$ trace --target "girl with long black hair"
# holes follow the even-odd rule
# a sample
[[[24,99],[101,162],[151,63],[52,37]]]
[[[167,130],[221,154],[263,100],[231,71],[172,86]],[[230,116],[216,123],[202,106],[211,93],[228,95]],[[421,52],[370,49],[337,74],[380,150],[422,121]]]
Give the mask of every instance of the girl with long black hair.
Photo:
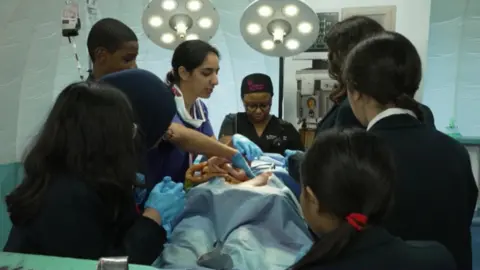
[[[373,134],[360,130],[349,130],[339,131],[332,129],[321,134],[307,152],[301,169],[302,181],[302,190],[300,201],[305,219],[313,232],[319,236],[309,250],[290,268],[294,270],[314,269],[331,270],[353,269],[376,270],[452,270],[456,269],[452,257],[445,247],[435,242],[407,243],[389,233],[381,225],[393,201],[393,193],[396,183],[393,156],[385,142]]]

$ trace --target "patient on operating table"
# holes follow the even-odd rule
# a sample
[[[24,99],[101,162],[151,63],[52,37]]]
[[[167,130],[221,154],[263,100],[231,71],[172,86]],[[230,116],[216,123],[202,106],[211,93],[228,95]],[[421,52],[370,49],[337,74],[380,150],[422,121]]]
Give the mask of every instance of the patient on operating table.
[[[228,160],[218,157],[212,157],[207,161],[191,165],[189,169],[187,170],[185,180],[185,186],[187,188],[206,182],[216,177],[223,177],[226,183],[251,186],[263,186],[267,184],[269,177],[273,174],[270,172],[265,172],[253,178],[249,179],[245,172],[241,169],[234,168]]]

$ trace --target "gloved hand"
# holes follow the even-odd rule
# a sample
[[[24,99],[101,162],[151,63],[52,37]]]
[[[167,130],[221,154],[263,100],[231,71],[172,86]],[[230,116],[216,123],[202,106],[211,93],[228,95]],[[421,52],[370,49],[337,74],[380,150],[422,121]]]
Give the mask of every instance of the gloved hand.
[[[297,153],[299,151],[295,150],[286,149],[284,153],[285,158],[287,158],[287,159],[291,156]]]
[[[167,176],[159,183],[154,187],[149,196],[145,204],[145,208],[152,208],[158,211],[161,217],[162,221],[162,225],[167,232],[167,238],[171,233],[171,223],[183,210],[185,206],[185,194],[182,183],[176,183],[172,181],[171,177]]]
[[[294,155],[300,152],[301,151],[296,150],[292,150],[289,149],[285,150],[284,155],[285,159],[284,162],[284,166],[288,171],[288,166],[289,158]]]
[[[137,204],[142,204],[144,201],[146,197],[147,193],[147,189],[145,188],[136,187],[134,191],[135,195],[135,200]],[[145,176],[142,174],[138,173],[136,175],[138,183],[145,184]]]
[[[249,179],[254,178],[255,176],[252,171],[250,167],[247,162],[243,156],[240,152],[237,152],[232,158],[232,164],[234,168],[242,169],[245,172]]]
[[[253,161],[255,159],[260,157],[263,153],[261,149],[254,143],[246,137],[240,134],[236,134],[232,136],[232,141],[234,148],[236,148],[241,154],[246,155],[246,156],[249,161]]]

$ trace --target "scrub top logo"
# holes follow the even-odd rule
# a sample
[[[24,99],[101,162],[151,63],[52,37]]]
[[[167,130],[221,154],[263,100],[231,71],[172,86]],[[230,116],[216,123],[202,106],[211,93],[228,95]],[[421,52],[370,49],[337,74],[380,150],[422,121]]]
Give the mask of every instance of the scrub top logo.
[[[255,84],[252,80],[248,80],[247,83],[249,91],[261,91],[265,89],[265,85],[263,84]]]
[[[275,135],[266,135],[266,139],[269,140],[274,140],[278,137]]]
[[[285,141],[288,139],[287,136],[280,136],[269,134],[270,135],[266,135],[266,139],[269,140],[274,140],[279,139]]]

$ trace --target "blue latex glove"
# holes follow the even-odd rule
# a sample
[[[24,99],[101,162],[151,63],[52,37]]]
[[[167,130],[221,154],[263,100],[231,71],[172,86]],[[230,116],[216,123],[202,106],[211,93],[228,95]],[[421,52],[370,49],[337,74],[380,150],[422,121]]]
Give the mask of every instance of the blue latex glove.
[[[147,193],[147,189],[145,188],[141,188],[137,187],[136,189],[135,187],[135,200],[137,204],[142,204],[146,198]],[[142,174],[138,173],[136,174],[137,178],[137,181],[142,184],[145,184],[145,176]]]
[[[232,158],[232,164],[234,168],[236,168],[244,170],[246,174],[249,178],[251,178],[255,177],[255,175],[252,171],[250,167],[247,162],[243,156],[240,152],[237,152]]]
[[[285,162],[284,166],[288,171],[288,162],[290,157],[296,154],[301,151],[296,150],[292,150],[289,149],[285,150],[284,155],[285,159],[284,163]]]
[[[185,195],[184,188],[182,183],[176,183],[172,181],[171,177],[167,176],[159,183],[154,187],[149,196],[145,204],[145,208],[152,208],[158,211],[162,219],[162,225],[167,232],[167,237],[169,237],[171,233],[172,229],[171,222],[184,210],[185,204]]]
[[[263,155],[263,153],[261,149],[254,143],[246,137],[240,134],[234,134],[232,138],[232,142],[234,147],[242,154],[246,156],[249,161],[253,161],[253,160],[258,158]]]
[[[284,157],[288,159],[289,157],[297,153],[298,152],[297,150],[293,150],[287,149],[286,151],[285,149],[284,156]]]

